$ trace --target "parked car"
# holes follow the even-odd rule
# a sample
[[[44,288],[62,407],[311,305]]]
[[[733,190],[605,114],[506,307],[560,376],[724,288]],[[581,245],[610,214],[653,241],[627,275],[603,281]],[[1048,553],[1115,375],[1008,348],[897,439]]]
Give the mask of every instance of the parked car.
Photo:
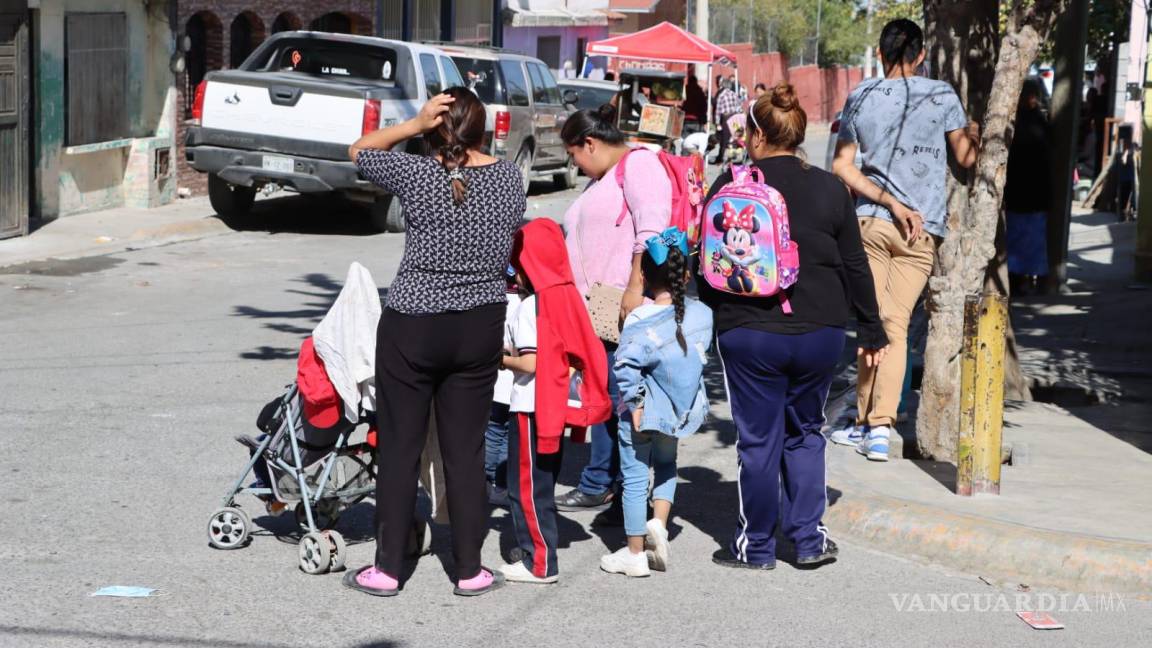
[[[551,179],[558,188],[567,189],[576,186],[578,170],[566,152],[560,133],[571,111],[564,103],[560,90],[549,68],[538,59],[495,48],[469,47],[444,44],[439,46],[441,51],[450,55],[465,80],[487,107],[487,136],[490,142],[489,151],[494,157],[513,160],[521,169],[526,192],[532,180]]]
[[[382,230],[397,232],[406,229],[402,204],[360,176],[347,154],[348,146],[365,133],[414,117],[428,97],[449,86],[462,85],[463,80],[451,59],[431,46],[367,37],[300,31],[275,34],[258,47],[238,69],[210,72],[196,90],[192,124],[186,137],[186,158],[194,169],[208,174],[209,196],[213,208],[222,216],[238,218],[250,211],[257,191],[270,184],[301,193],[340,192],[355,200],[369,203],[373,225]],[[423,150],[422,140],[407,142],[408,151]]]
[[[566,102],[578,109],[589,109],[594,110],[603,105],[611,102],[620,89],[619,83],[613,81],[609,81],[585,79],[563,79],[557,82]]]

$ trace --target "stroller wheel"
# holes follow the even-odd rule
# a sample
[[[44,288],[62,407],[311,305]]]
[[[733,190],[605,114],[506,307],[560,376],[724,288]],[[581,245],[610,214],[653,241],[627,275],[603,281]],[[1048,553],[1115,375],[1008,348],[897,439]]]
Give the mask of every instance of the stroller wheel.
[[[339,517],[339,501],[329,500],[320,500],[312,510],[313,520],[318,530],[332,529],[336,524]],[[302,530],[309,530],[305,502],[299,502],[294,510],[297,523]]]
[[[236,507],[226,507],[217,510],[210,518],[207,528],[210,545],[215,548],[225,550],[231,550],[244,547],[249,539],[252,526],[249,516],[243,511]]]
[[[332,551],[331,544],[327,537],[318,532],[308,532],[301,538],[298,548],[299,566],[301,570],[308,574],[314,575],[326,573],[331,565],[331,555]]]
[[[330,530],[322,533],[330,543],[331,552],[329,570],[331,572],[340,571],[344,569],[347,551],[345,541],[340,533],[334,530]]]

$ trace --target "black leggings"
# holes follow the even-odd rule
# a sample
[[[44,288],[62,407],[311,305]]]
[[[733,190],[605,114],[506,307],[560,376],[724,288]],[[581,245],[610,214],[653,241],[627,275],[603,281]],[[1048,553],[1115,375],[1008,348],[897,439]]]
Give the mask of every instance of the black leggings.
[[[451,525],[457,579],[468,579],[478,575],[488,512],[484,468],[484,436],[503,343],[504,304],[495,304],[466,311],[414,317],[385,308],[379,323],[376,349],[377,397],[379,424],[376,506],[377,546],[375,566],[390,576],[400,578],[415,505],[420,458],[426,440],[430,409],[434,404],[446,485],[447,504]]]

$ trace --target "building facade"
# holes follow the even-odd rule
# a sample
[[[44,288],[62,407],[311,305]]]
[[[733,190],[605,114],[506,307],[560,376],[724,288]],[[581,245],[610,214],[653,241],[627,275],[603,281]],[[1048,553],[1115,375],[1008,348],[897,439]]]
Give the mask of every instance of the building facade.
[[[173,164],[175,94],[170,66],[173,52],[168,3],[160,0],[5,0],[0,3],[0,164],[4,177],[0,184],[0,236],[26,234],[30,219],[51,220],[64,215],[123,206],[150,207],[170,201],[174,195]]]
[[[621,17],[612,24],[612,35],[628,34],[643,30],[666,21],[678,26],[692,28],[685,24],[688,4],[683,0],[609,0],[610,10]]]
[[[615,18],[609,9],[609,0],[505,0],[503,36],[503,46],[508,49],[538,58],[547,64],[558,77],[594,74],[594,70],[604,68],[604,59],[596,57],[586,62],[585,51],[588,43],[608,37],[610,23]]]

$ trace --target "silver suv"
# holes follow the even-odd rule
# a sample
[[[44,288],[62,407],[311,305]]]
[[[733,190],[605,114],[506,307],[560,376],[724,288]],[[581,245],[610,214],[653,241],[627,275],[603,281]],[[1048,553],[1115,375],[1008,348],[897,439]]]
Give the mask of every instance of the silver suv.
[[[571,188],[577,183],[578,171],[567,153],[560,134],[570,112],[549,68],[539,59],[493,48],[440,45],[440,49],[452,58],[464,79],[487,107],[487,133],[490,153],[495,157],[514,160],[523,174],[526,192],[531,181],[551,179],[559,190]]]

